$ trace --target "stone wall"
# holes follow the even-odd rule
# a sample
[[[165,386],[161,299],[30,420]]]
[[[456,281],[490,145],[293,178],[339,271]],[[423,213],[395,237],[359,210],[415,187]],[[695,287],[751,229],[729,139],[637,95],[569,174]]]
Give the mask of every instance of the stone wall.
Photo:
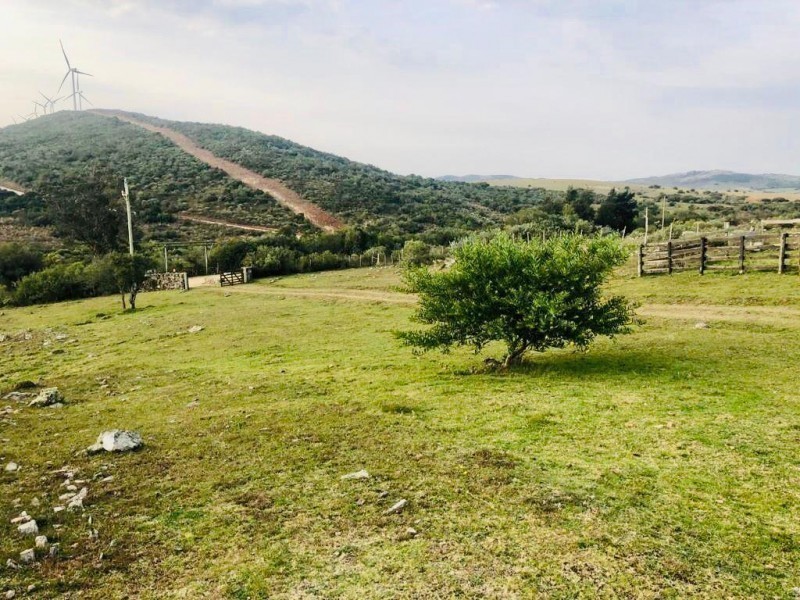
[[[167,273],[153,273],[149,274],[142,287],[142,291],[182,290],[189,290],[188,277],[187,272],[169,272]]]

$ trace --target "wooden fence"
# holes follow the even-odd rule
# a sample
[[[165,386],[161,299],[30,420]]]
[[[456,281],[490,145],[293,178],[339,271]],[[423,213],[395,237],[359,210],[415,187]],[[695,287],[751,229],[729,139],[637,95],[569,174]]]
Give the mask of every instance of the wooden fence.
[[[225,286],[230,286],[245,283],[245,277],[242,271],[236,271],[232,272],[226,272],[220,273],[220,285],[224,287]]]
[[[775,271],[779,273],[800,272],[800,233],[784,233],[776,233],[741,235],[726,237],[705,237],[689,240],[676,240],[656,244],[640,245],[638,253],[638,276],[666,273],[670,274],[677,271],[696,270],[703,275],[706,271],[723,270],[743,272],[748,271]]]

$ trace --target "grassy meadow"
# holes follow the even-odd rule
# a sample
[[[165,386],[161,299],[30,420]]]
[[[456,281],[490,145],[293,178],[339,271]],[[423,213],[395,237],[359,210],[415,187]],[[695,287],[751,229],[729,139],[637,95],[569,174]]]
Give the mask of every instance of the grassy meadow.
[[[631,335],[597,342],[587,353],[556,351],[531,356],[524,369],[486,373],[481,359],[502,353],[499,346],[477,357],[468,351],[417,356],[394,340],[391,331],[409,326],[414,300],[396,290],[400,277],[393,269],[364,269],[284,278],[231,288],[141,294],[136,313],[121,313],[118,297],[4,310],[0,319],[0,389],[6,393],[23,379],[60,387],[69,404],[60,409],[37,409],[6,399],[14,412],[0,416],[0,467],[13,460],[22,466],[16,474],[0,470],[0,591],[17,590],[17,597],[64,598],[794,598],[800,585],[800,277],[773,274],[707,275],[688,273],[639,279],[622,272],[608,286],[640,302],[643,321]],[[22,510],[30,512],[47,538],[60,544],[60,556],[14,570],[4,564],[34,544],[8,523]],[[132,454],[87,456],[82,450],[110,428],[136,429],[144,436],[145,448]],[[84,511],[54,513],[66,465],[90,488]],[[367,480],[341,480],[342,475],[364,468],[372,475]],[[400,513],[386,514],[400,498],[409,501]]]

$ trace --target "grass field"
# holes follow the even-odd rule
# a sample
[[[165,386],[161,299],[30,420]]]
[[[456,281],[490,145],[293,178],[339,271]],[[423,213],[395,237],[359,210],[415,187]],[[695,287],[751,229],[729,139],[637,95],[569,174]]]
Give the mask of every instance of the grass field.
[[[640,279],[621,274],[610,285],[642,303],[643,322],[632,335],[598,343],[586,354],[559,351],[532,356],[526,368],[506,373],[482,372],[482,357],[465,352],[416,356],[393,340],[391,330],[407,327],[414,300],[396,291],[397,273],[389,269],[365,269],[285,278],[233,288],[142,294],[137,313],[121,313],[117,297],[3,311],[0,321],[0,389],[8,391],[22,379],[60,387],[69,402],[63,409],[36,409],[5,400],[20,412],[0,416],[0,459],[21,464],[19,473],[0,472],[0,592],[14,588],[20,597],[121,598],[794,598],[800,585],[800,397],[800,277],[769,274],[699,276],[693,273]],[[27,509],[50,540],[60,542],[60,556],[15,570],[4,565],[33,543],[20,537],[8,520]],[[118,427],[139,430],[147,446],[133,454],[88,456],[81,452],[102,430]],[[68,465],[90,483],[84,512],[51,512],[63,490],[57,469]],[[368,480],[343,481],[340,476],[363,468],[372,475]],[[400,498],[409,502],[398,514],[384,514]]]

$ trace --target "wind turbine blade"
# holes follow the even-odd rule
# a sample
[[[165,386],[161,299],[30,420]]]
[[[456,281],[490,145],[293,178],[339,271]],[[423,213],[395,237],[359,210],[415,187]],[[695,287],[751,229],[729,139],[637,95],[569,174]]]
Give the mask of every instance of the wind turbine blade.
[[[63,43],[60,39],[59,41],[60,45],[67,65],[69,69],[73,69],[72,68],[70,64],[64,48]]]
[[[64,83],[70,75],[72,71],[68,71],[62,80],[57,92],[58,94],[62,88]]]
[[[93,102],[92,104],[85,96],[82,92],[79,92],[80,97],[90,105],[93,106]]]
[[[39,90],[39,94],[48,102],[49,102],[52,100],[49,98],[40,91]]]
[[[92,76],[93,78],[93,75],[82,71],[80,71],[76,69],[75,72],[82,75]]]

